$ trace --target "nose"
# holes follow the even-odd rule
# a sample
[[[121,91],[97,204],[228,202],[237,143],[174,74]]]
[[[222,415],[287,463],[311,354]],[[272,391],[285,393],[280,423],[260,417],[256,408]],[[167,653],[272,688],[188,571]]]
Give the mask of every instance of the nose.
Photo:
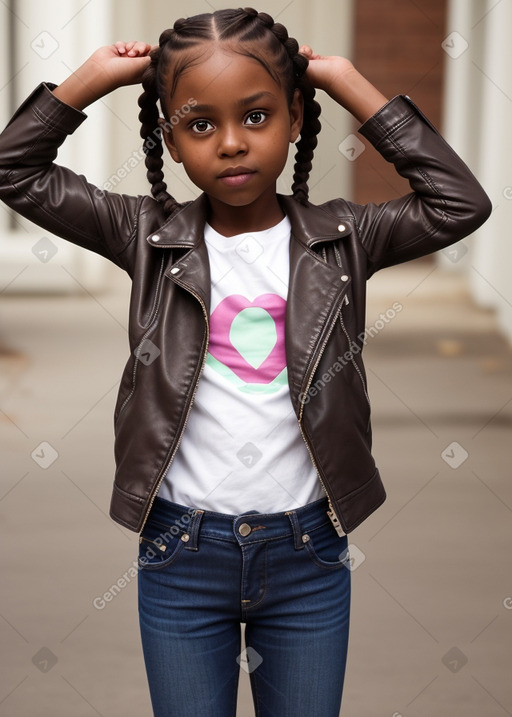
[[[220,157],[233,156],[246,153],[248,148],[246,140],[244,136],[242,128],[230,124],[225,126],[219,135],[218,153]]]

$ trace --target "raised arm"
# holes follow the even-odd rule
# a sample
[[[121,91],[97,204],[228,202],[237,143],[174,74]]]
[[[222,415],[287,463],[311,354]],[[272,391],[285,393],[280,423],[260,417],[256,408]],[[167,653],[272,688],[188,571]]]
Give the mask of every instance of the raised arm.
[[[131,239],[137,223],[137,213],[141,198],[106,192],[87,182],[86,178],[55,163],[58,149],[63,142],[84,120],[83,108],[118,87],[139,82],[149,60],[150,46],[145,43],[118,43],[98,50],[58,87],[47,84],[41,84],[21,106],[0,136],[0,198],[9,206],[44,229],[108,258],[129,271],[130,263],[125,250]]]
[[[300,51],[310,59],[307,75],[315,87],[322,89],[361,122],[360,133],[369,140],[387,161],[393,163],[398,173],[409,181],[412,190],[411,194],[380,204],[350,205],[361,242],[368,256],[368,275],[383,267],[417,258],[450,245],[476,230],[488,217],[492,208],[488,197],[467,166],[408,97],[399,95],[389,101],[359,73],[347,59],[339,57],[324,57],[316,54],[305,45]]]
[[[142,82],[142,76],[150,61],[149,54],[151,46],[142,42],[118,42],[113,45],[99,48],[74,72],[60,85],[53,90],[54,95],[65,103],[77,109],[81,110],[119,87]]]

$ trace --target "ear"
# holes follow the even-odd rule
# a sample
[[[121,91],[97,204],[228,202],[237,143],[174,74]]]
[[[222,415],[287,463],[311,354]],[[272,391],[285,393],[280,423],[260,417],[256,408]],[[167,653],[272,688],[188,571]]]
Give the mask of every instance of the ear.
[[[304,104],[303,94],[296,88],[290,108],[290,142],[293,143],[297,140],[303,125]]]
[[[178,150],[174,141],[174,137],[171,123],[163,118],[159,118],[158,122],[162,135],[163,140],[173,160],[177,163],[181,163],[181,159]]]

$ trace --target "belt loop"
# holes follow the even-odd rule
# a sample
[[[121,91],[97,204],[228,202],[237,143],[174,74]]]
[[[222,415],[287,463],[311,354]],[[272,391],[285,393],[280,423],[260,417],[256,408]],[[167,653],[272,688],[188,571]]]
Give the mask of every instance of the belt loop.
[[[302,538],[302,533],[296,511],[290,511],[286,513],[291,523],[294,536],[294,546],[296,550],[305,548]]]
[[[199,530],[202,518],[204,514],[204,510],[195,509],[191,516],[190,525],[186,533],[189,536],[184,549],[198,551],[198,542]]]

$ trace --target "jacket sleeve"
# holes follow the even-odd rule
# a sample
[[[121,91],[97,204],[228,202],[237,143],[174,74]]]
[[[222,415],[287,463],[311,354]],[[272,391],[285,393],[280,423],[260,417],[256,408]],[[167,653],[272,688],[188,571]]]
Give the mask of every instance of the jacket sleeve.
[[[41,84],[23,103],[0,136],[0,198],[14,210],[48,231],[110,259],[120,267],[129,270],[126,249],[135,235],[141,198],[106,192],[87,182],[86,178],[54,163],[58,150],[68,134],[73,133],[86,117],[84,113],[60,101],[51,91],[54,85]]]
[[[407,96],[396,96],[360,127],[360,133],[369,140],[387,161],[393,163],[399,174],[408,179],[412,192],[404,197],[379,204],[351,205],[361,241],[369,258],[368,275],[381,268],[417,258],[445,247],[460,240],[477,229],[488,217],[492,208],[488,197],[467,166],[445,141],[434,127]]]

